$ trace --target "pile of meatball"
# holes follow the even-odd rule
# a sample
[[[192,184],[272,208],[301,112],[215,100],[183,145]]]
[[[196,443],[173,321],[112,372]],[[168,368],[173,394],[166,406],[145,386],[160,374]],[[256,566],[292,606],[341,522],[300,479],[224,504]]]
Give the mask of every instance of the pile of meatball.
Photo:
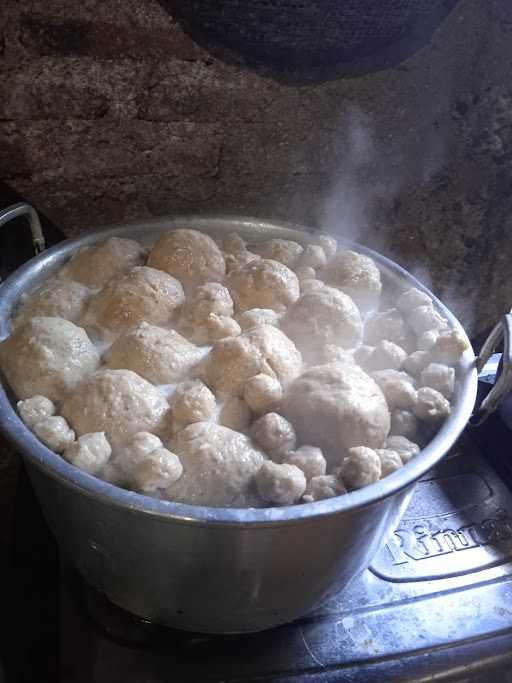
[[[399,469],[416,455],[448,415],[456,378],[454,369],[466,348],[466,339],[439,314],[429,296],[419,290],[385,291],[377,264],[369,257],[338,246],[334,238],[325,234],[312,235],[304,246],[294,241],[273,238],[251,244],[232,233],[217,241],[201,231],[178,229],[164,233],[148,251],[134,240],[115,238],[77,250],[65,265],[39,288],[24,298],[12,317],[12,334],[0,344],[0,366],[17,398],[20,418],[47,447],[75,466],[112,484],[162,499],[204,506],[245,508],[308,503],[340,495],[371,484]]]

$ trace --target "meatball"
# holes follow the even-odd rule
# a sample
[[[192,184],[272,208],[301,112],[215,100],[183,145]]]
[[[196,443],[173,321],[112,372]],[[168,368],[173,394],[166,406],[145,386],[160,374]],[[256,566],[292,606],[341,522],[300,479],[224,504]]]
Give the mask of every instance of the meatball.
[[[142,246],[136,241],[117,237],[113,237],[97,245],[82,247],[75,253],[60,272],[59,276],[81,283],[91,288],[103,288],[111,278],[129,269],[144,263],[146,253]]]
[[[302,364],[301,355],[291,340],[277,328],[269,325],[261,325],[245,332],[238,337],[228,338],[215,343],[212,350],[205,360],[205,374],[207,382],[215,391],[232,395],[238,395],[242,394],[246,381],[252,376],[263,373],[276,378],[284,387],[299,374]]]
[[[18,411],[23,421],[28,428],[32,429],[36,423],[43,419],[54,415],[56,411],[54,403],[46,397],[41,395],[36,395],[23,401],[18,401],[17,405]]]
[[[303,472],[298,468],[292,465],[284,464],[277,464],[270,461],[265,461],[256,475],[256,483],[258,491],[263,500],[280,505],[290,505],[297,501],[302,496],[306,489],[306,479]]]
[[[82,435],[76,441],[67,447],[63,454],[64,459],[80,469],[92,475],[97,475],[106,465],[109,460],[112,453],[111,447],[103,432],[97,432]]]
[[[408,409],[414,405],[416,398],[416,393],[413,380],[407,373],[394,370],[383,370],[372,373],[372,377],[377,383],[381,389],[391,410],[395,408]]]
[[[199,327],[194,337],[198,342],[203,344],[217,341],[229,337],[238,336],[241,332],[241,327],[235,319],[227,316],[219,316],[215,314],[210,314],[204,322],[203,326]]]
[[[422,305],[412,310],[407,319],[408,324],[418,336],[427,331],[434,330],[441,331],[447,328],[448,324],[446,319],[445,319],[430,305]]]
[[[408,333],[406,325],[401,315],[397,309],[388,309],[388,310],[378,313],[365,324],[365,342],[370,345],[376,345],[383,340],[386,340],[394,343],[401,347],[407,346],[408,340]]]
[[[373,449],[366,447],[354,447],[349,449],[348,454],[343,461],[339,471],[343,481],[349,489],[360,489],[377,481],[381,478],[382,472],[382,465],[378,454]]]
[[[114,279],[102,290],[91,299],[81,321],[84,326],[95,326],[107,337],[115,337],[133,330],[144,321],[163,327],[168,326],[174,319],[184,301],[184,293],[180,282],[166,273],[147,267],[137,267]]]
[[[400,456],[401,460],[404,465],[414,457],[419,454],[420,450],[419,446],[404,436],[397,435],[393,435],[388,437],[386,444],[386,448],[395,452]]]
[[[243,432],[249,429],[251,418],[251,412],[249,407],[243,399],[235,396],[229,396],[222,402],[219,413],[218,422],[221,426],[227,427],[235,431]]]
[[[134,330],[116,339],[106,356],[106,367],[112,369],[126,369],[131,370],[150,382],[154,384],[173,384],[181,380],[190,373],[193,367],[201,361],[203,353],[200,349],[173,330],[168,330],[143,322]]]
[[[156,450],[163,447],[161,439],[156,435],[146,431],[142,431],[134,434],[127,441],[122,449],[120,450],[115,459],[115,465],[130,479],[136,465],[145,460],[152,453]]]
[[[304,503],[308,503],[327,499],[341,495],[347,492],[343,483],[339,478],[334,475],[320,475],[314,477],[308,482],[305,494],[304,494],[302,499]]]
[[[355,355],[350,351],[348,351],[339,346],[332,344],[325,344],[321,350],[321,354],[322,361],[326,363],[335,362],[342,362],[355,363]]]
[[[256,326],[265,324],[268,325],[279,326],[279,318],[275,311],[271,309],[256,309],[250,309],[244,312],[239,316],[238,321],[242,330],[246,330]]]
[[[57,453],[61,453],[75,441],[75,432],[69,426],[66,420],[60,416],[50,416],[42,419],[35,424],[33,430],[36,435],[48,448]]]
[[[389,475],[401,468],[403,464],[401,459],[398,453],[393,450],[389,449],[377,449],[376,452],[380,460],[381,466],[381,478]]]
[[[180,281],[186,289],[192,289],[200,285],[210,282],[222,282],[225,275],[225,261],[220,249],[211,237],[199,231],[186,229],[176,229],[162,235],[151,250],[148,260],[148,265],[166,272]]]
[[[406,351],[396,344],[387,340],[383,340],[374,347],[362,346],[354,354],[358,362],[368,372],[390,369],[397,370],[401,368],[407,356]]]
[[[225,254],[225,263],[226,273],[228,274],[235,270],[255,261],[260,260],[260,256],[249,251],[242,251],[232,254]]]
[[[301,294],[307,293],[324,289],[326,286],[324,282],[318,279],[315,278],[311,279],[305,279],[300,282],[300,286]]]
[[[283,463],[296,466],[303,472],[307,480],[317,477],[325,475],[326,469],[326,461],[320,449],[312,446],[304,445],[297,449],[286,453],[283,459]]]
[[[296,442],[296,434],[293,425],[280,415],[276,413],[267,413],[258,419],[252,424],[250,432],[251,436],[262,449],[275,460],[282,460],[286,451],[295,450]]]
[[[262,258],[280,262],[289,268],[293,269],[304,251],[303,247],[297,243],[293,241],[277,238],[264,241],[250,246],[251,250]]]
[[[452,329],[440,333],[437,338],[431,350],[433,358],[440,363],[444,363],[449,365],[457,363],[465,352],[469,347],[467,340],[458,330]]]
[[[419,350],[411,354],[404,360],[403,367],[404,371],[415,377],[419,377],[423,369],[429,365],[431,361],[431,352]]]
[[[12,389],[21,400],[40,394],[54,401],[60,401],[66,393],[72,391],[89,375],[96,370],[100,362],[100,355],[83,329],[64,319],[47,317],[35,317],[17,329],[5,340],[0,345],[0,365]]]
[[[228,289],[221,284],[216,282],[210,282],[196,288],[183,307],[183,322],[192,329],[202,326],[211,314],[221,316],[232,317],[234,312],[233,301]]]
[[[391,415],[391,427],[390,432],[392,435],[403,436],[409,438],[414,438],[418,429],[418,421],[414,414],[408,410],[398,409],[394,409]]]
[[[326,286],[319,290],[305,293],[299,299],[289,310],[283,322],[283,328],[305,354],[309,352],[316,346],[328,343],[338,345],[346,349],[359,345],[362,338],[363,323],[358,309],[349,296],[334,288]]]
[[[299,281],[300,286],[302,292],[302,288],[305,281],[311,280],[316,278],[316,272],[312,267],[308,266],[301,265],[295,269],[295,273]]]
[[[419,335],[417,342],[417,346],[420,351],[431,351],[436,343],[439,336],[439,331],[434,329],[435,330],[428,330]]]
[[[228,428],[209,422],[197,422],[178,432],[168,447],[179,456],[183,469],[183,473],[179,480],[167,488],[166,495],[170,500],[191,504],[218,507],[246,507],[261,504],[261,500],[257,494],[255,483],[255,476],[264,461],[264,455],[254,446],[249,438]]]
[[[47,282],[41,287],[24,299],[22,304],[17,308],[12,327],[17,327],[34,317],[59,317],[74,322],[79,319],[84,308],[91,295],[91,290],[78,282],[56,279]]]
[[[324,271],[324,278],[327,283],[339,288],[354,300],[359,307],[365,310],[373,308],[378,304],[382,288],[379,269],[371,258],[362,254],[348,250],[341,250],[330,260]]]
[[[365,344],[363,344],[356,349],[353,353],[353,357],[355,362],[359,365],[366,371],[370,371],[371,366],[371,362],[375,347]]]
[[[189,424],[207,420],[214,415],[216,407],[216,401],[214,395],[202,381],[197,379],[181,383],[176,389],[170,400],[171,412],[173,428],[176,431]]]
[[[246,244],[244,240],[238,234],[233,232],[229,234],[223,239],[222,244],[222,249],[229,254],[234,254],[246,251]]]
[[[330,235],[326,234],[319,234],[316,238],[316,243],[323,249],[326,256],[328,260],[332,258],[337,252],[338,246],[336,239]]]
[[[421,372],[420,379],[420,386],[429,387],[435,389],[448,399],[450,399],[454,393],[455,379],[455,373],[454,369],[445,365],[437,363],[431,363]]]
[[[438,391],[429,387],[421,387],[417,392],[416,401],[412,408],[415,415],[418,419],[428,422],[436,422],[444,419],[450,414],[451,410],[449,401]]]
[[[376,448],[382,447],[389,432],[390,424],[390,415],[384,396],[376,382],[355,364],[337,362],[311,368],[302,374],[291,386],[279,410],[295,427],[300,442],[320,447],[330,465],[339,464],[343,451],[353,446],[364,444]]]
[[[143,493],[150,494],[154,494],[159,491],[168,489],[171,485],[178,481],[182,475],[183,471],[182,465],[178,456],[165,448],[160,447],[154,450],[143,459],[136,463],[131,476],[131,480],[135,489]]]
[[[158,432],[162,430],[166,421],[169,405],[158,389],[134,372],[123,369],[116,370],[104,369],[96,372],[85,381],[80,388],[65,399],[62,405],[62,415],[67,418],[74,429],[80,435],[95,431],[103,431],[114,451],[122,447],[135,433],[143,431]]]
[[[410,288],[401,294],[396,301],[396,306],[402,313],[406,315],[412,312],[416,308],[423,306],[433,306],[432,298],[422,291],[416,288]]]
[[[316,270],[324,268],[327,263],[327,258],[324,249],[319,245],[310,244],[305,247],[303,252],[298,261],[300,267],[308,267]]]
[[[252,411],[258,414],[266,413],[281,402],[283,394],[281,385],[278,380],[265,374],[258,374],[248,379],[244,387],[243,395],[246,402]]]
[[[228,276],[228,285],[232,296],[237,307],[240,312],[255,308],[269,308],[280,314],[285,312],[286,308],[296,302],[300,295],[299,282],[294,272],[280,262],[266,259],[260,259],[230,272]]]

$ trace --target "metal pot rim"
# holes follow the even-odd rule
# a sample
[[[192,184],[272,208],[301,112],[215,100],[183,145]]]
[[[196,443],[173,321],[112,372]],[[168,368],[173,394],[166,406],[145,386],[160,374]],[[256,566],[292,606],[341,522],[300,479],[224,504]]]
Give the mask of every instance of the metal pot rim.
[[[429,444],[414,458],[401,469],[374,484],[338,497],[312,503],[277,508],[239,509],[203,507],[160,500],[122,489],[103,481],[76,468],[44,446],[23,423],[17,414],[4,384],[0,385],[0,428],[9,439],[31,463],[68,487],[105,504],[156,517],[162,521],[251,527],[279,524],[295,524],[368,506],[409,486],[427,472],[451,447],[468,422],[475,403],[477,387],[477,376],[474,353],[468,349],[459,365],[457,388],[451,414]],[[40,279],[63,262],[78,246],[86,246],[112,236],[131,237],[154,234],[178,227],[186,227],[213,232],[221,230],[257,231],[263,236],[279,236],[298,239],[297,231],[301,232],[303,241],[307,241],[309,230],[303,226],[277,221],[265,221],[243,216],[219,215],[208,217],[191,214],[110,226],[75,239],[68,239],[27,262],[8,278],[0,288],[0,339],[7,335],[9,318],[22,293],[33,288]],[[339,238],[339,242],[371,257],[389,274],[427,293],[450,323],[467,338],[464,328],[446,306],[408,272],[396,263],[376,252],[355,242]]]

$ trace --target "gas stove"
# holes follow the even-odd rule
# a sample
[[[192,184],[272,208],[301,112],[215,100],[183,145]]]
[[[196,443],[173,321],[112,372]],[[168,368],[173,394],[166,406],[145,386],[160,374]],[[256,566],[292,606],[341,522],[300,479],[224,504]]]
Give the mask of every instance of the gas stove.
[[[0,655],[7,683],[105,683],[224,682],[312,683],[394,681],[512,681],[512,474],[508,462],[512,434],[498,413],[478,428],[468,428],[446,458],[419,482],[401,524],[368,569],[340,593],[302,620],[267,632],[236,636],[214,636],[170,630],[134,617],[116,607],[84,582],[60,554],[45,524],[26,477],[22,475],[18,486],[14,540],[0,569],[4,618],[0,626]],[[62,234],[53,225],[50,241],[58,241]],[[3,246],[1,265],[8,260]]]

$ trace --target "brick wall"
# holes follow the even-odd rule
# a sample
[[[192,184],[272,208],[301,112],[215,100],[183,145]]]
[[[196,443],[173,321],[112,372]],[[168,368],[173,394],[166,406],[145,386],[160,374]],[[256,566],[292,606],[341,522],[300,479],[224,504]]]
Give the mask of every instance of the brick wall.
[[[499,0],[462,0],[424,47],[394,67],[355,78],[335,78],[298,85],[220,59],[193,42],[156,0],[24,0],[4,0],[0,20],[0,175],[73,235],[104,223],[176,212],[237,212],[317,224],[360,224],[362,239],[392,255],[406,267],[429,273],[434,287],[476,331],[486,328],[512,301],[511,261],[512,55],[512,8]],[[354,121],[362,118],[372,130],[372,153],[354,152]]]

